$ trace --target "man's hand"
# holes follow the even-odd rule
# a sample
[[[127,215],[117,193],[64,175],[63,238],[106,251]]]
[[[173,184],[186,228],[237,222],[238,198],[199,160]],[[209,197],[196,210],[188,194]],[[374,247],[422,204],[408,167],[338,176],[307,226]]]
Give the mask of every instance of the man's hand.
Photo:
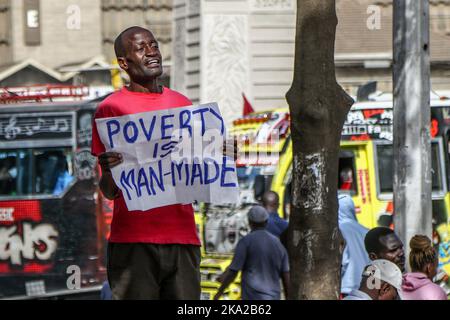
[[[213,299],[216,300],[220,299],[220,298],[223,294],[225,290],[234,280],[238,274],[238,272],[231,270],[228,267],[225,272],[220,276],[219,276],[221,284],[221,285]]]
[[[112,152],[106,152],[99,155],[98,160],[100,165],[102,169],[102,175],[100,181],[100,188],[105,197],[111,200],[115,199],[119,194],[119,189],[112,178],[111,169],[116,166],[123,162],[123,157],[120,153]]]
[[[229,140],[225,140],[223,146],[223,154],[226,156],[231,158],[235,160],[236,162],[238,154],[237,145],[237,139],[227,139]]]
[[[102,172],[110,172],[111,168],[115,167],[123,162],[123,157],[120,153],[114,152],[107,152],[100,154],[98,158],[99,164],[102,168]]]

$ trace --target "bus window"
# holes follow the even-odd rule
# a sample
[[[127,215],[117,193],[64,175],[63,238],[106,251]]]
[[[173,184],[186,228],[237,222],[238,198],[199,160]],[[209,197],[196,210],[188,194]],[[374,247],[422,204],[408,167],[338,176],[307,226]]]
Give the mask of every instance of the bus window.
[[[339,192],[346,192],[352,195],[357,195],[357,190],[356,183],[354,179],[355,175],[355,168],[354,153],[350,151],[341,151],[339,157],[339,165],[338,169],[339,174],[338,181],[338,188]]]
[[[389,144],[376,144],[377,168],[379,191],[381,194],[393,192],[393,145]],[[431,145],[432,174],[432,190],[436,192],[444,191],[444,186],[442,170],[442,164],[440,154],[439,144],[437,141],[433,141]]]
[[[71,148],[44,148],[40,149],[28,149],[4,151],[0,152],[0,196],[18,196],[41,195],[58,195],[65,191],[68,186],[73,179],[72,164],[72,152]]]
[[[17,153],[13,152],[0,152],[0,195],[12,195],[16,194],[17,176]]]

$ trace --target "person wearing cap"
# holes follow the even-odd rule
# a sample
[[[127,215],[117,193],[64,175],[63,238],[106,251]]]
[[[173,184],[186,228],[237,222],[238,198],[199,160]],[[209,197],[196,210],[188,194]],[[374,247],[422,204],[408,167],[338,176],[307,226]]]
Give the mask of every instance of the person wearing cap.
[[[401,291],[402,279],[402,273],[398,266],[392,262],[384,259],[380,259],[376,260],[373,260],[372,263],[365,268],[362,274],[362,278],[360,288],[352,290],[349,295],[344,298],[344,300],[396,300]]]
[[[248,219],[251,230],[251,232],[240,240],[236,247],[233,259],[230,265],[219,280],[222,284],[214,298],[216,300],[220,298],[225,290],[235,279],[239,271],[242,271],[242,279],[241,281],[242,291],[241,295],[243,300],[279,300],[281,296],[280,279],[282,279],[285,295],[287,297],[289,278],[289,267],[287,251],[276,236],[269,233],[266,229],[267,222],[269,216],[266,209],[261,206],[253,206],[248,214]]]
[[[288,226],[288,222],[280,217],[278,213],[279,205],[279,197],[277,193],[273,191],[268,191],[263,194],[262,203],[264,207],[268,212],[269,216],[267,225],[266,229],[271,233],[279,238],[280,238],[283,233],[287,230]]]

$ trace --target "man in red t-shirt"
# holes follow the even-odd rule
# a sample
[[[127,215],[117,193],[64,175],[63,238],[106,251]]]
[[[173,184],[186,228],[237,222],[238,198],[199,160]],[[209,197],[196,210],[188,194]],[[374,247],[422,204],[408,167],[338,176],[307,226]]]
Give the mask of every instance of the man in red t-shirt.
[[[192,205],[177,204],[143,211],[128,211],[122,193],[113,180],[110,169],[123,161],[122,155],[114,152],[107,152],[99,137],[95,121],[93,122],[92,154],[98,157],[102,172],[100,188],[107,199],[114,199],[114,210],[108,249],[108,279],[114,299],[200,299],[200,242],[197,234]],[[115,40],[114,49],[120,66],[130,76],[130,85],[112,94],[99,105],[95,115],[96,119],[193,105],[191,101],[180,93],[158,85],[157,79],[162,73],[162,60],[157,41],[149,30],[138,27],[132,27],[123,31]]]

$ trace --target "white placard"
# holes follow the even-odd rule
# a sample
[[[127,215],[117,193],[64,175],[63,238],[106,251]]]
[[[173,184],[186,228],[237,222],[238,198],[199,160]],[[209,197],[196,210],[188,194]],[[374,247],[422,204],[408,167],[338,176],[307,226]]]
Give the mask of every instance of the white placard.
[[[194,200],[218,204],[227,203],[235,203],[240,199],[235,164],[233,159],[223,155],[223,142],[226,135],[226,128],[216,102],[201,105],[134,114],[118,117],[96,119],[99,136],[107,151],[114,151],[122,154],[125,161],[111,170],[115,182],[122,192],[129,210],[145,210],[180,203],[192,203]]]

